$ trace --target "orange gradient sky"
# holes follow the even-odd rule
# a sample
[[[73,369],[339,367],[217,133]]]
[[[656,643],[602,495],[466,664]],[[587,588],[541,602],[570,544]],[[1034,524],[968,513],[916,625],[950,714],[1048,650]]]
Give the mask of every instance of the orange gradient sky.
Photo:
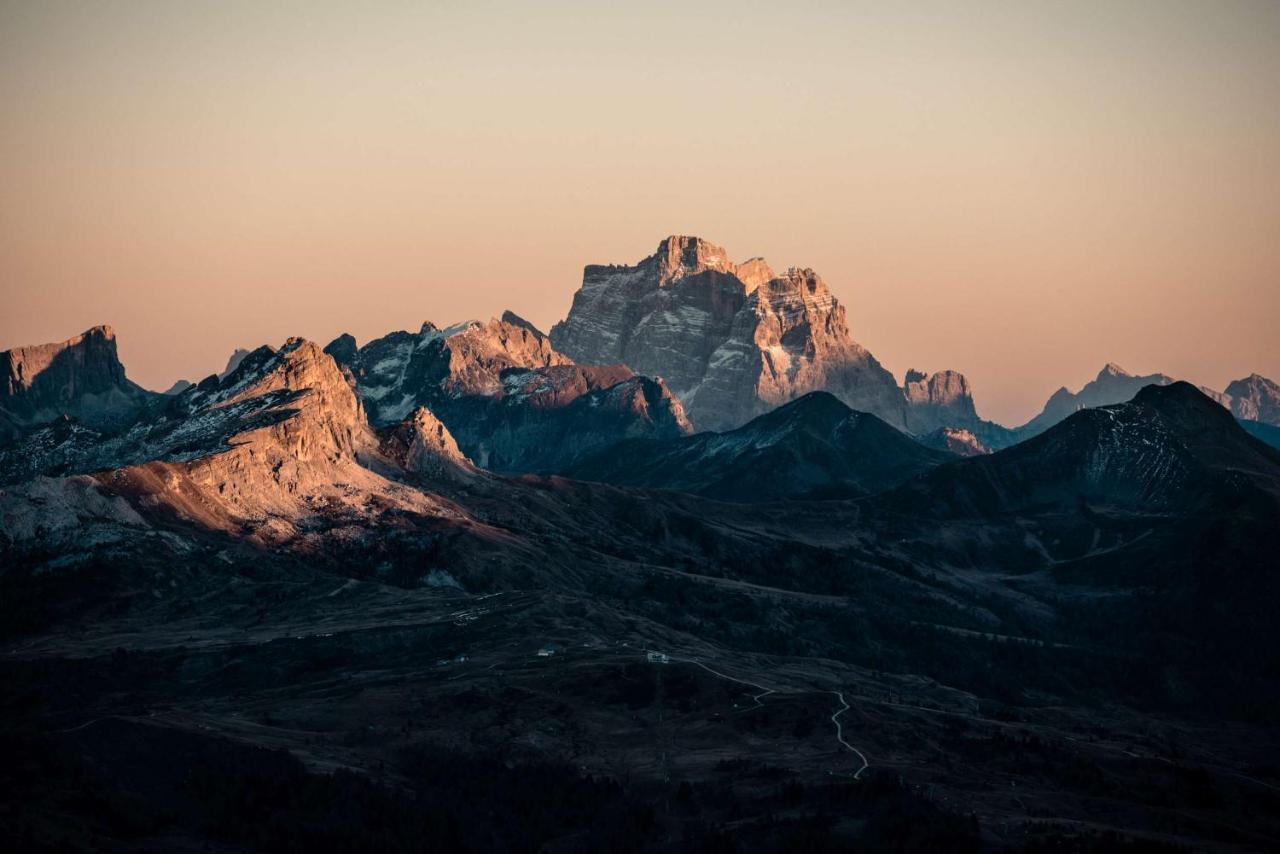
[[[129,376],[152,389],[219,370],[232,349],[303,335],[323,343],[346,330],[362,342],[393,329],[493,315],[509,307],[544,327],[565,315],[585,263],[638,261],[669,233],[699,234],[735,255],[816,268],[848,308],[853,334],[892,370],[958,368],[971,378],[981,415],[1020,424],[1061,384],[1076,388],[1110,360],[1137,372],[1162,371],[1216,387],[1253,371],[1280,378],[1280,4],[1269,0],[911,3],[635,3],[622,10],[595,3],[0,2],[0,348],[65,338],[99,322],[115,325]]]

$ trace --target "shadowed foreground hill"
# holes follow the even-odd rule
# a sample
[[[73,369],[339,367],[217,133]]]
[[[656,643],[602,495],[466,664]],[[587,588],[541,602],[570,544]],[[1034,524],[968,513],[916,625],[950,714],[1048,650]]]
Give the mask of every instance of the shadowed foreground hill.
[[[316,345],[294,338],[168,399],[152,417],[113,435],[59,421],[0,455],[0,750],[0,835],[22,850],[345,850],[934,851],[1100,850],[1111,844],[1256,851],[1280,836],[1278,694],[1276,454],[1246,436],[1226,412],[1181,386],[1146,391],[1130,404],[1078,414],[1026,446],[965,461],[928,448],[823,393],[803,397],[733,432],[618,445],[595,460],[664,490],[534,475],[508,477],[477,469],[443,418],[421,406],[398,422],[371,426],[349,374]],[[570,415],[627,383],[591,390],[574,365],[486,372],[512,403]],[[786,501],[829,494],[864,496],[840,501]]]
[[[620,443],[569,468],[569,476],[621,485],[681,491],[728,501],[758,502],[789,498],[855,497],[883,491],[953,458],[952,454],[923,446],[872,415],[854,411],[827,392],[812,392],[757,418],[735,430],[667,440],[634,440]]]
[[[1144,386],[1130,403],[1080,411],[1043,433],[1010,449],[942,469],[899,490],[892,503],[901,509],[931,515],[1041,513],[1087,505],[1104,510],[1164,513],[1191,513],[1210,501],[1265,500],[1280,497],[1280,453],[1250,435],[1227,411],[1189,383]]]

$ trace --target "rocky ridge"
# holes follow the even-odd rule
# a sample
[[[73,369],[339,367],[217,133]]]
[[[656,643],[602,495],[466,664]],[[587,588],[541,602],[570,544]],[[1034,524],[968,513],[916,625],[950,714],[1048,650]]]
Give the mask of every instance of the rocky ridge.
[[[427,322],[417,335],[397,331],[358,348],[352,336],[341,336],[325,348],[346,371],[375,424],[396,423],[414,408],[427,407],[453,433],[463,454],[487,469],[519,472],[560,470],[583,454],[625,438],[640,436],[679,436],[693,432],[680,402],[661,381],[639,376],[623,365],[579,365],[553,348],[548,338],[531,324],[509,311],[485,324],[473,321],[442,329]]]
[[[320,518],[345,524],[375,518],[388,507],[426,516],[447,512],[436,499],[396,482],[406,474],[441,474],[447,465],[463,469],[470,465],[450,452],[451,439],[420,413],[400,430],[407,440],[402,457],[383,452],[388,443],[369,425],[361,403],[331,357],[313,343],[294,337],[278,350],[266,346],[250,352],[227,376],[214,376],[168,399],[162,411],[116,435],[105,435],[68,421],[59,421],[0,454],[0,478],[13,484],[43,474],[91,473],[107,495],[124,496],[140,505],[205,527],[274,542],[302,536]],[[43,448],[43,457],[32,454],[33,447]]]

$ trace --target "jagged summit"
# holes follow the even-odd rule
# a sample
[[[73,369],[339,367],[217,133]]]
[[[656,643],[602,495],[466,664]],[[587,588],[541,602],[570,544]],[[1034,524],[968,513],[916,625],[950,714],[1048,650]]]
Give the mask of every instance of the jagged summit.
[[[460,449],[446,426],[427,408],[419,407],[403,422],[386,429],[381,444],[381,451],[408,472],[425,476],[433,480],[446,479],[460,480],[473,476],[475,472],[471,462]]]
[[[148,496],[146,501],[210,528],[239,531],[248,527],[256,538],[269,541],[294,538],[319,508],[338,509],[355,521],[369,511],[371,495],[384,505],[428,515],[436,511],[431,498],[399,489],[387,476],[397,470],[396,462],[385,457],[360,402],[333,359],[315,343],[295,336],[276,349],[265,345],[247,353],[226,377],[213,377],[174,397],[164,420],[137,428],[101,450],[113,467],[98,477],[109,491],[132,497]]]
[[[120,429],[137,418],[155,396],[127,379],[124,367],[119,360],[115,332],[110,325],[99,325],[64,341],[16,348],[0,353],[0,370],[5,378],[0,393],[0,437],[14,438],[64,416],[71,416],[87,426],[108,430]]]
[[[924,434],[945,426],[969,428],[976,426],[979,422],[970,385],[966,377],[956,371],[946,370],[929,375],[911,368],[905,375],[903,389],[908,408],[907,413],[909,429],[918,434]]]
[[[1094,408],[1129,401],[1142,387],[1153,384],[1164,385],[1173,382],[1174,378],[1161,373],[1140,376],[1131,374],[1114,362],[1109,362],[1100,370],[1095,379],[1084,385],[1079,392],[1073,393],[1063,386],[1049,398],[1040,414],[1015,431],[1019,438],[1027,438],[1042,432],[1081,408]]]
[[[1137,377],[1112,361],[1104,366],[1093,379],[1074,394],[1063,386],[1050,397],[1041,413],[1025,425],[1010,432],[1013,439],[1020,440],[1037,435],[1082,408],[1099,407],[1129,401],[1146,385],[1167,385],[1176,381],[1162,372]],[[1198,387],[1199,391],[1243,421],[1255,421],[1265,425],[1280,425],[1280,386],[1256,372],[1247,377],[1233,382],[1222,392],[1203,386]]]
[[[1228,406],[1236,417],[1244,420],[1255,421],[1274,426],[1280,426],[1280,385],[1273,381],[1255,372],[1245,378],[1231,382],[1224,391],[1224,405]]]
[[[536,327],[534,324],[515,313],[509,310],[504,310],[499,319],[501,323],[522,328],[540,338],[547,338],[546,334]]]
[[[554,348],[546,335],[513,311],[484,323],[471,321],[442,329],[428,321],[417,335],[397,331],[358,348],[350,335],[338,338],[325,349],[347,370],[375,425],[392,425],[404,420],[418,407],[427,407],[448,429],[463,453],[481,466],[501,471],[554,471],[583,454],[619,439],[640,435],[684,435],[693,431],[680,403],[663,383],[639,376],[622,364],[581,366]]]
[[[712,430],[735,426],[809,391],[827,390],[854,407],[878,414],[897,426],[905,426],[904,403],[893,376],[849,336],[844,308],[812,269],[795,267],[777,276],[761,258],[734,265],[723,248],[697,237],[675,236],[664,239],[654,254],[631,266],[587,266],[567,318],[549,332],[554,346],[578,362],[592,364],[624,363],[642,374],[662,377],[684,403],[695,423]]]
[[[353,373],[360,397],[364,400],[373,423],[383,425],[401,421],[421,405],[436,409],[442,397],[493,396],[503,394],[502,371],[513,368],[534,368],[565,364],[571,361],[554,350],[546,336],[520,317],[507,311],[502,318],[485,322],[469,321],[442,328],[425,321],[416,335],[405,331],[395,332],[356,348],[355,338],[344,334],[324,348]]]

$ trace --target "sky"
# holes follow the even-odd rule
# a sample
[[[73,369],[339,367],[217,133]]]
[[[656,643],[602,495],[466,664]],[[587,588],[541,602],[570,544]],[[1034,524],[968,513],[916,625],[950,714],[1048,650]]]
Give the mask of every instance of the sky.
[[[964,371],[984,417],[1021,424],[1061,385],[1077,388],[1110,361],[1137,373],[1160,371],[1217,388],[1255,371],[1280,380],[1280,7],[1271,0],[1120,0],[1041,2],[538,3],[434,2],[0,2],[0,348],[64,339],[98,323],[113,324],[130,378],[157,390],[220,370],[232,350],[302,335],[324,343],[346,330],[362,342],[394,330],[496,315],[508,307],[545,328],[565,315],[586,263],[635,263],[671,233],[700,235],[735,256],[815,268],[847,307],[852,334],[900,378],[908,368]]]

